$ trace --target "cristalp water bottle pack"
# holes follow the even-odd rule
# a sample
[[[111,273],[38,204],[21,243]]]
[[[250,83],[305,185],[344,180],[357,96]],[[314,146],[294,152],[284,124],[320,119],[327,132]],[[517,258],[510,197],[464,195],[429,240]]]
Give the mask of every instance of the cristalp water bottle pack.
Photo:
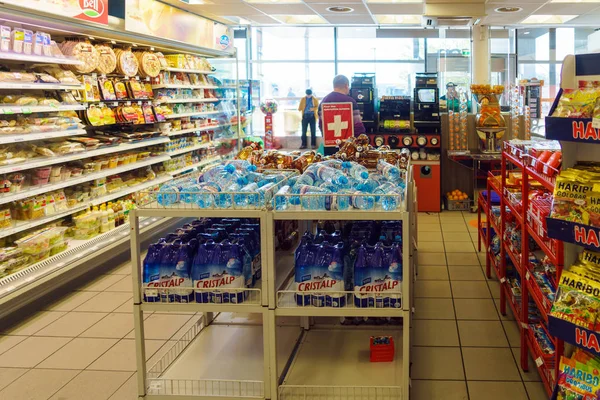
[[[244,160],[233,160],[208,170],[199,175],[193,175],[174,180],[161,186],[156,196],[156,200],[160,206],[169,206],[182,203],[196,206],[202,209],[211,208],[227,209],[232,208],[259,208],[270,202],[274,193],[283,185],[290,173],[274,171],[267,173],[257,172],[257,167]]]
[[[143,265],[144,301],[149,302],[177,302],[186,303],[194,301],[198,303],[242,303],[248,296],[247,288],[252,288],[261,277],[260,226],[256,220],[244,219],[205,218],[187,224],[149,246]]]
[[[361,221],[342,223],[327,222],[319,224],[316,235],[306,232],[295,252],[295,264],[296,304],[300,306],[331,307],[346,307],[347,296],[344,292],[354,292],[353,306],[357,307],[386,307],[401,308],[402,258],[402,221]]]
[[[352,208],[364,210],[378,209],[388,211],[392,211],[400,209],[404,203],[406,183],[405,178],[399,168],[383,160],[379,160],[376,171],[370,172],[363,166],[354,162],[335,160],[329,160],[309,165],[302,175],[288,179],[275,195],[273,203],[276,210],[287,210],[294,207],[298,207],[305,210],[337,210],[344,211]]]

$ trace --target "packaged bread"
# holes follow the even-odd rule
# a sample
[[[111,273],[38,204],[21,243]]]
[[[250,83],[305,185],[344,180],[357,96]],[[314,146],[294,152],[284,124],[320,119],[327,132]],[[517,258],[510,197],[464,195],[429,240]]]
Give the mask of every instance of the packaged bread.
[[[24,33],[23,29],[19,28],[15,28],[11,33],[12,49],[15,53],[19,53],[19,54],[23,53],[23,46],[25,33]]]
[[[57,79],[60,83],[70,85],[68,84],[76,85],[80,84],[80,82],[72,71],[63,70],[55,66],[44,66],[36,68],[36,71],[40,72],[44,72],[52,76]]]
[[[117,60],[117,73],[130,77],[135,76],[138,72],[139,64],[137,59],[131,50],[127,49],[116,49],[115,53]]]
[[[101,74],[110,74],[114,72],[117,65],[117,61],[115,53],[111,47],[105,44],[100,44],[95,46],[95,47],[99,54],[99,61],[97,66],[96,71]]]
[[[0,51],[5,52],[6,52],[10,51],[11,47],[10,45],[11,41],[11,28],[7,26],[0,26]]]
[[[36,81],[36,77],[33,73],[17,72],[8,72],[0,71],[0,82],[28,83],[32,83]]]
[[[81,65],[69,65],[67,67],[75,72],[84,74],[93,72],[98,67],[99,61],[99,53],[93,45],[87,41],[65,41],[60,44],[60,49],[63,54],[70,57],[72,57],[84,63]]]
[[[154,78],[158,76],[161,70],[161,65],[159,60],[155,53],[151,52],[143,51],[139,51],[134,53],[135,54],[139,64],[139,72],[141,76],[145,78],[147,77]]]
[[[43,53],[44,39],[44,33],[42,32],[37,32],[34,34],[33,41],[33,54],[38,55],[42,55]]]
[[[30,30],[24,30],[23,51],[24,54],[31,55],[33,50],[33,32]]]

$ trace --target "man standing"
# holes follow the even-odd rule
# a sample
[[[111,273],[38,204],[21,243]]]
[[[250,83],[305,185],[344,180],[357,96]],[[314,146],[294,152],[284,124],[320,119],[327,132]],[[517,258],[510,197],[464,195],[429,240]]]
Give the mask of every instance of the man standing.
[[[366,130],[362,122],[357,102],[353,98],[348,95],[350,91],[350,84],[347,77],[343,75],[337,75],[333,81],[333,92],[324,97],[321,103],[343,103],[352,102],[353,112],[354,135],[357,136],[366,132]],[[321,132],[324,132],[322,125],[322,107],[319,107],[319,115]]]
[[[306,89],[306,96],[301,99],[298,109],[302,114],[302,134],[301,138],[302,142],[300,149],[307,149],[307,129],[310,124],[311,136],[311,147],[316,148],[316,112],[320,102],[312,94],[312,89]]]

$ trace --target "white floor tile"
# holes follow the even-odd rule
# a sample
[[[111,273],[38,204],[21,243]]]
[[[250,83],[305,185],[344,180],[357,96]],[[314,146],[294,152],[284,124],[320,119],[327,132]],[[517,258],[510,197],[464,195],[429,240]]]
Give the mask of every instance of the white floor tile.
[[[109,314],[103,313],[71,312],[35,333],[36,336],[77,337],[78,336],[90,327],[102,319]]]
[[[68,369],[81,370],[87,367],[106,352],[117,343],[116,339],[77,338],[76,338],[70,342],[39,364],[36,368],[59,369]]]
[[[32,368],[51,355],[70,341],[70,338],[40,337],[29,337],[1,355],[0,356],[0,367],[13,367]]]
[[[0,368],[0,391],[9,385],[21,376],[30,370],[26,368]]]
[[[50,400],[82,400],[82,394],[85,394],[85,400],[106,400],[114,393],[134,374],[129,372],[95,371],[83,371],[50,398]]]
[[[53,394],[75,377],[80,371],[68,370],[55,370],[33,369],[23,375],[0,392],[0,399],[8,399],[15,400],[19,399],[36,400],[47,400]],[[79,394],[79,400],[84,399],[87,392],[83,391]]]
[[[43,311],[33,315],[16,325],[9,327],[2,333],[8,335],[27,336],[32,335],[44,328],[65,315],[67,314],[63,312]]]

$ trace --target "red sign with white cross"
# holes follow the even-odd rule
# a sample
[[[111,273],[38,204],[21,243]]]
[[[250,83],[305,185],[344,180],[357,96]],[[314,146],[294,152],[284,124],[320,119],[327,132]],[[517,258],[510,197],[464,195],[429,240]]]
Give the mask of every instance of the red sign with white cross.
[[[354,134],[353,111],[353,106],[351,102],[343,103],[322,103],[322,125],[324,133],[324,146],[336,146],[339,142],[337,141],[343,141]]]

